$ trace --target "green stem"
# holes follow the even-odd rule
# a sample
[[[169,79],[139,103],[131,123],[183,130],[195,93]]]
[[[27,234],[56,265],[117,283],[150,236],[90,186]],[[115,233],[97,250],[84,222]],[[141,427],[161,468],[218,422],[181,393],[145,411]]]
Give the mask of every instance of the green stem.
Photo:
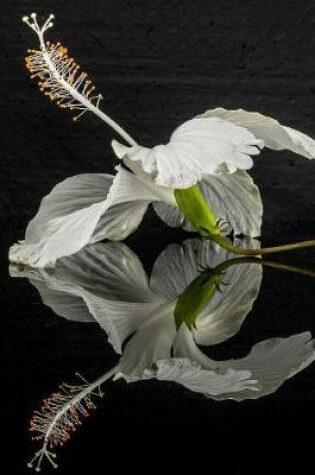
[[[218,244],[223,248],[233,253],[243,255],[253,255],[251,256],[259,255],[263,255],[276,253],[283,252],[287,252],[292,250],[306,248],[315,246],[315,240],[304,241],[300,242],[264,248],[250,249],[238,247],[233,245],[230,240],[218,234],[213,233],[215,234],[211,234],[210,239],[214,240]]]

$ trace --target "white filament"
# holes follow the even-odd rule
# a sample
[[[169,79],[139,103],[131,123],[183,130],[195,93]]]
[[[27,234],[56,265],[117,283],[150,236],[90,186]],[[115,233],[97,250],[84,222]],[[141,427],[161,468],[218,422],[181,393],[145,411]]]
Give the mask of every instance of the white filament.
[[[100,386],[114,375],[117,368],[116,366],[90,384],[83,380],[87,383],[77,388],[78,392],[72,397],[66,394],[64,397],[64,404],[61,403],[60,408],[56,402],[56,406],[57,410],[55,415],[51,419],[48,424],[44,422],[45,416],[43,416],[43,423],[38,428],[38,432],[42,432],[44,435],[44,441],[40,450],[36,452],[32,460],[26,465],[30,468],[33,468],[36,464],[35,471],[40,472],[43,460],[46,458],[55,469],[59,466],[52,460],[56,458],[56,454],[49,449],[53,438],[59,440],[58,431],[59,430],[63,431],[63,420],[65,417],[64,425],[71,425],[71,412],[76,411],[83,413],[84,411],[84,401],[91,403],[91,396],[101,396]],[[61,428],[58,429],[58,424],[61,424]],[[40,416],[36,416],[39,418],[39,425],[40,423]]]
[[[43,57],[50,72],[51,77],[59,83],[63,89],[64,89],[77,101],[82,105],[82,111],[77,118],[88,110],[97,116],[113,129],[129,144],[133,146],[137,144],[131,136],[118,124],[106,114],[99,109],[99,102],[101,95],[95,105],[77,90],[78,84],[74,84],[72,85],[64,79],[62,72],[60,73],[51,59],[46,47],[44,39],[44,32],[53,26],[54,15],[52,13],[40,28],[36,14],[32,13],[30,17],[26,16],[22,18],[22,19],[38,36]]]

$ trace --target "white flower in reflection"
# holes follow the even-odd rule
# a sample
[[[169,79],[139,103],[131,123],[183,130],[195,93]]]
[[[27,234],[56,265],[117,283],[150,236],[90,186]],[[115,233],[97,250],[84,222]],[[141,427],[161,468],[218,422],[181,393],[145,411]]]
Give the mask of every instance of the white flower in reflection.
[[[74,64],[63,45],[45,43],[44,34],[53,25],[51,16],[41,27],[38,22],[35,14],[23,19],[37,35],[40,43],[40,50],[32,50],[26,62],[33,78],[40,78],[39,87],[60,106],[80,111],[79,115],[91,111],[113,129],[131,146],[124,145],[114,140],[112,144],[115,153],[134,173],[119,168],[116,177],[103,174],[85,174],[72,177],[59,184],[43,200],[36,216],[28,225],[24,241],[12,246],[9,257],[12,262],[22,263],[36,267],[53,266],[58,258],[76,253],[86,245],[101,240],[122,240],[137,228],[149,204],[152,203],[158,215],[172,227],[182,226],[188,230],[197,229],[200,233],[204,223],[189,219],[176,195],[176,191],[188,189],[197,184],[211,211],[210,227],[212,231],[218,219],[229,224],[228,231],[234,230],[234,234],[255,237],[260,235],[263,207],[258,189],[247,172],[253,165],[252,156],[257,155],[264,146],[274,150],[286,149],[311,159],[315,158],[315,142],[311,138],[272,119],[255,112],[248,112],[240,109],[229,111],[221,108],[213,109],[182,124],[172,134],[169,143],[151,148],[140,146],[115,122],[99,109],[101,95],[89,96],[90,80],[85,88],[86,74],[73,71]],[[196,217],[199,211],[194,208],[190,216]]]
[[[272,338],[255,345],[247,357],[225,361],[214,361],[201,352],[197,345],[213,345],[224,341],[236,334],[258,295],[262,273],[261,265],[247,263],[228,267],[224,280],[229,284],[214,294],[195,321],[195,327],[190,328],[185,324],[176,329],[174,313],[179,297],[200,272],[199,266],[215,267],[230,256],[215,244],[191,239],[182,245],[171,245],[157,258],[149,280],[136,255],[122,243],[95,244],[87,247],[76,255],[59,260],[54,271],[27,269],[16,274],[27,276],[38,289],[44,302],[58,314],[72,320],[85,321],[96,320],[106,332],[115,351],[122,354],[115,370],[116,376],[125,378],[128,382],[153,378],[177,382],[192,390],[213,398],[241,400],[260,397],[275,391],[284,381],[311,363],[315,356],[313,342],[308,332],[285,338]]]

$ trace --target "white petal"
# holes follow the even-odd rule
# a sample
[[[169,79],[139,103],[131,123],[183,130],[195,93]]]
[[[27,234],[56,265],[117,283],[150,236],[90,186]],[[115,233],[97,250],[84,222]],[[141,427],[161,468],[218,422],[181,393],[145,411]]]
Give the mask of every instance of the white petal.
[[[195,339],[199,345],[212,345],[220,343],[230,338],[238,332],[246,317],[252,309],[254,303],[259,293],[262,277],[263,270],[261,265],[246,263],[232,266],[228,268],[222,280],[225,284],[221,286],[221,292],[217,291],[199,316],[196,320],[196,327],[193,331]]]
[[[105,174],[81,174],[69,178],[56,185],[49,194],[42,199],[39,209],[36,215],[29,223],[26,230],[25,239],[27,244],[35,244],[41,241],[45,236],[50,227],[50,223],[65,217],[69,217],[78,212],[87,209],[96,204],[102,203],[106,198],[113,183],[114,176]]]
[[[69,294],[58,291],[50,290],[44,283],[34,280],[30,280],[30,283],[34,285],[37,289],[42,299],[43,304],[44,304],[51,308],[56,315],[63,317],[71,321],[80,322],[95,322],[87,307],[83,300],[79,297]]]
[[[197,319],[196,324],[195,336],[198,342],[205,345],[219,343],[229,338],[238,331],[246,316],[251,309],[258,294],[262,276],[262,267],[257,264],[250,264],[246,263],[228,268],[222,280],[226,285],[221,286],[221,292],[217,291]],[[185,289],[200,273],[205,267],[214,268],[223,261],[236,257],[213,242],[196,239],[190,239],[181,244],[173,244],[167,247],[158,257],[153,267],[150,282],[150,287],[156,294],[160,294],[166,299],[171,300],[177,298]],[[248,239],[237,244],[248,247],[258,247],[254,241]]]
[[[52,266],[58,258],[78,252],[82,247],[88,243],[96,227],[101,215],[108,209],[107,196],[108,192],[113,183],[113,177],[108,175],[92,174],[85,174],[70,178],[57,185],[48,196],[43,199],[37,214],[27,227],[25,241],[11,248],[9,257],[12,262],[21,263],[36,267]]]
[[[259,147],[263,147],[263,142],[257,139],[247,130],[217,118],[196,118],[186,122],[176,129],[172,135],[170,141],[167,145],[159,145],[151,149],[139,146],[128,147],[113,141],[112,146],[117,156],[122,159],[133,161],[141,165],[144,172],[152,178],[157,185],[172,188],[188,188],[210,174],[215,174],[225,169],[234,173],[237,169],[246,170],[252,167],[251,155],[259,154]]]
[[[242,391],[237,393],[227,392],[218,397],[218,399],[232,399],[240,401],[246,399],[256,399],[275,392],[284,382],[305,368],[315,360],[315,356],[314,343],[309,332],[306,332],[286,338],[272,338],[261,342],[255,345],[247,356],[236,360],[218,361],[212,360],[202,353],[196,345],[192,336],[187,329],[183,328],[178,334],[174,346],[174,355],[187,358],[201,365],[202,368],[212,370],[219,372],[225,372],[231,369],[237,371],[243,371],[252,373],[252,379],[257,381],[255,393],[251,390],[254,388],[246,388]]]
[[[259,386],[259,391],[255,394],[247,394],[247,392],[237,395],[236,399],[241,400],[248,398],[258,398],[275,392],[285,381],[301,371],[315,360],[314,340],[312,340],[310,332],[305,332],[286,338],[272,338],[256,344],[247,356],[238,360],[230,360],[222,363],[219,367],[224,368],[231,367],[236,370],[244,369],[252,371],[253,377],[258,380]]]
[[[247,315],[251,310],[259,292],[262,276],[262,265],[244,263],[239,265],[234,265],[228,268],[222,280],[226,285],[221,286],[221,292],[217,291],[196,320],[196,329],[193,330],[196,341],[202,345],[211,345],[225,341],[237,333]],[[217,246],[214,242],[192,239],[180,244],[173,244],[167,247],[158,257],[153,267],[150,282],[151,289],[165,298],[171,300],[178,297],[185,289],[200,273],[203,268],[214,268],[222,262],[236,256]],[[251,239],[239,244],[249,247],[258,247]]]
[[[116,352],[121,354],[123,345],[127,338],[134,333],[140,328],[147,323],[149,316],[161,307],[162,303],[152,302],[132,302],[118,301],[107,299],[100,299],[90,294],[86,296],[83,292],[82,296],[88,307],[90,312],[108,336],[108,341]],[[153,341],[155,337],[150,336]]]
[[[69,284],[81,287],[99,297],[114,300],[119,300],[133,302],[150,302],[159,300],[149,287],[147,276],[138,257],[129,247],[122,243],[118,242],[89,244],[77,254],[63,258],[58,261],[54,270],[53,275],[65,284]]]
[[[57,315],[65,318],[68,320],[76,322],[94,322],[94,320],[82,298],[70,294],[64,291],[56,290],[53,285],[49,283],[52,278],[51,276],[40,269],[36,269],[11,265],[10,268],[10,277],[28,278],[30,283],[36,288],[44,304],[50,308]]]
[[[200,187],[203,195],[217,217],[228,222],[232,228],[235,235],[244,235],[252,237],[256,237],[260,235],[263,210],[263,206],[258,188],[254,183],[251,177],[244,171],[237,171],[233,174],[223,173],[206,177],[200,183]],[[176,227],[182,226],[186,231],[194,231],[194,229],[178,208],[161,202],[157,202],[152,205],[159,217],[166,222],[169,226]]]
[[[218,372],[220,371],[220,362],[217,362],[207,357],[197,346],[193,335],[186,325],[182,325],[177,333],[174,343],[173,348],[174,356],[178,358],[186,358],[196,363],[201,365],[204,369],[211,370]]]
[[[77,254],[58,260],[53,271],[28,268],[18,272],[11,265],[11,272],[15,271],[15,276],[30,278],[30,282],[36,286],[42,297],[44,303],[50,306],[57,314],[73,320],[78,320],[79,310],[81,313],[81,321],[90,314],[90,320],[97,321],[106,332],[109,340],[116,352],[120,353],[124,341],[142,325],[147,321],[149,315],[165,301],[153,293],[149,287],[147,277],[137,256],[123,243],[99,243],[87,246]]]
[[[258,139],[262,139],[267,147],[274,150],[281,150],[286,149],[310,159],[315,159],[315,140],[306,135],[289,127],[282,126],[278,121],[269,117],[256,112],[249,112],[241,109],[235,110],[228,110],[221,108],[218,108],[208,111],[200,117],[209,118],[217,118],[228,121],[238,126],[244,127],[253,134]]]
[[[174,316],[174,309],[177,302],[167,302],[159,307],[150,314],[147,315],[147,321],[129,341],[124,349],[119,365],[120,376],[125,378],[129,382],[136,381],[145,377],[145,376],[155,362],[162,359],[168,359],[171,355],[171,348],[176,332]]]
[[[184,215],[176,205],[175,206],[169,205],[163,202],[154,202],[153,205],[154,210],[161,220],[162,220],[169,226],[175,228],[182,227],[186,230],[190,231],[194,229],[190,223],[186,220]]]
[[[44,198],[37,214],[27,227],[25,242],[21,242],[10,249],[9,257],[12,262],[26,264],[35,267],[53,266],[57,259],[77,252],[88,243],[103,239],[122,240],[137,228],[149,203],[161,198],[154,191],[153,187],[147,186],[145,182],[129,172],[119,167],[118,172],[114,179],[110,175],[92,174],[79,175],[68,179],[56,186],[49,195]]]
[[[179,296],[183,291],[200,273],[200,266],[214,268],[221,262],[229,258],[229,253],[212,241],[203,241],[199,239],[191,239],[179,244],[171,244],[159,255],[154,264],[150,280],[150,286],[154,292],[170,300]]]
[[[175,204],[175,200],[173,190],[159,187],[151,180],[145,180],[119,166],[115,168],[118,170],[117,178],[119,175],[119,186],[116,187],[114,200],[109,209],[100,218],[92,237],[91,242],[96,242],[105,238],[112,240],[122,240],[125,238],[138,227],[149,204],[157,199],[168,203]]]
[[[250,371],[236,371],[232,369],[228,369],[225,373],[221,373],[211,370],[204,370],[201,365],[194,361],[183,358],[173,358],[168,360],[156,361],[156,370],[146,371],[146,379],[156,378],[165,381],[171,381],[182,385],[192,391],[200,393],[210,397],[216,397],[227,394],[237,394],[246,390],[252,392],[256,392],[256,381],[252,379]]]
[[[117,353],[121,353],[124,341],[142,325],[147,321],[148,315],[163,303],[160,297],[153,293],[149,287],[147,276],[138,257],[124,243],[99,243],[87,246],[78,254],[59,260],[55,269],[55,277],[58,281],[61,288],[83,299],[90,313],[108,335],[108,339]]]

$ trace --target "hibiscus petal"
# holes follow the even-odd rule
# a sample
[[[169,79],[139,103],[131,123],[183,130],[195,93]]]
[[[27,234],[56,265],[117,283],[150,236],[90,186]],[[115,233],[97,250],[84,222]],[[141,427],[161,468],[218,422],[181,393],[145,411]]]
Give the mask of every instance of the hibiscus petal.
[[[95,322],[82,298],[70,294],[50,289],[44,283],[30,279],[30,283],[36,287],[42,299],[43,304],[44,304],[51,308],[56,315],[66,318],[68,320],[76,322]]]
[[[237,333],[245,318],[251,310],[259,292],[262,276],[262,266],[257,264],[241,263],[243,264],[230,266],[222,279],[224,285],[217,291],[196,320],[196,327],[193,331],[197,343],[203,345],[211,345],[225,341]],[[236,256],[219,247],[215,242],[192,239],[180,244],[173,244],[167,247],[158,257],[153,267],[149,285],[153,291],[169,300],[177,298],[185,289],[200,273],[205,268],[214,268],[222,262]],[[249,247],[257,247],[252,240],[242,240],[239,245]]]
[[[276,120],[256,112],[249,112],[242,109],[234,110],[227,110],[223,108],[218,108],[207,111],[198,118],[218,118],[245,128],[253,134],[258,139],[262,139],[267,147],[273,150],[281,150],[286,149],[310,159],[315,159],[315,141],[307,135],[300,132],[289,127],[283,126]]]
[[[27,228],[25,240],[14,246],[10,249],[9,257],[12,262],[21,263],[36,267],[53,266],[58,258],[76,253],[88,243],[103,239],[122,240],[137,228],[150,202],[160,199],[159,192],[155,193],[155,189],[128,171],[118,167],[118,172],[115,177],[99,174],[89,174],[79,175],[68,179],[56,186],[49,195],[43,198],[39,211]],[[167,202],[171,202],[171,196]]]
[[[91,295],[82,295],[88,307],[90,312],[98,323],[108,336],[108,341],[112,346],[116,353],[121,354],[123,345],[129,336],[133,334],[146,323],[150,315],[160,307],[162,303],[152,302],[133,302],[115,301],[108,299],[101,299]],[[152,341],[156,337],[151,335]]]
[[[226,284],[221,286],[221,292],[216,292],[213,297],[196,320],[196,327],[193,331],[194,337],[197,343],[201,345],[212,345],[220,343],[232,337],[238,332],[246,317],[252,309],[254,303],[259,293],[262,277],[263,270],[261,265],[248,263],[231,266],[227,270],[222,280]]]
[[[233,230],[235,235],[243,235],[252,237],[256,237],[260,235],[262,220],[263,206],[258,188],[254,183],[251,177],[244,171],[239,170],[232,174],[223,173],[206,177],[199,184],[203,195],[216,216],[228,222]],[[157,202],[153,204],[154,209],[160,218],[172,227],[177,227],[181,226],[188,231],[194,231],[193,226],[186,220],[184,216],[178,208],[162,202]]]
[[[112,145],[117,156],[122,159],[133,161],[141,165],[144,172],[150,176],[158,185],[175,189],[187,188],[202,180],[205,176],[215,174],[225,169],[234,173],[237,169],[246,170],[252,167],[251,155],[259,154],[259,147],[263,147],[263,142],[257,139],[246,129],[215,117],[213,118],[196,118],[186,122],[176,129],[172,135],[170,141],[167,145],[160,145],[151,149],[140,146],[127,147],[113,140]]]
[[[71,291],[81,296],[94,318],[108,335],[108,339],[117,353],[121,353],[124,341],[142,325],[147,321],[149,315],[165,301],[149,288],[147,276],[139,259],[124,243],[99,243],[85,247],[79,254],[59,260],[56,267],[55,272],[64,284],[71,281],[72,287]]]
[[[149,287],[148,278],[138,257],[130,248],[123,243],[119,242],[108,242],[102,243],[90,244],[83,249],[78,253],[74,255],[62,258],[57,262],[52,275],[66,286],[68,284],[85,289],[89,293],[101,298],[111,299],[116,301],[135,302],[145,302],[160,301],[160,298],[156,296]]]
[[[152,366],[158,360],[170,358],[172,345],[176,332],[175,320],[173,315],[176,302],[166,302],[155,309],[151,314],[147,314],[147,321],[130,340],[126,345],[119,363],[119,373],[116,377],[124,377],[126,381],[131,382],[143,379]]]
[[[30,283],[36,288],[42,300],[43,304],[49,307],[57,315],[71,321],[84,323],[85,322],[94,322],[93,318],[89,312],[87,307],[83,300],[75,295],[58,290],[49,282],[53,278],[40,269],[35,269],[27,267],[23,268],[20,266],[11,265],[9,269],[11,277],[28,278]]]
[[[197,239],[190,239],[180,244],[171,244],[159,255],[154,264],[151,275],[150,282],[151,289],[156,293],[170,300],[178,297],[193,280],[197,277],[200,272],[200,266],[213,268],[221,262],[229,258],[229,253],[212,241],[204,241]]]
[[[86,321],[97,321],[106,332],[109,340],[116,352],[121,353],[122,343],[143,324],[147,321],[148,316],[165,301],[152,292],[148,285],[147,276],[137,256],[125,245],[121,243],[99,243],[87,246],[78,253],[58,260],[53,271],[49,271],[27,267],[21,270],[10,266],[15,277],[30,277],[30,282],[36,286],[45,304],[50,306],[59,315],[71,320]]]
[[[173,358],[168,360],[156,361],[156,370],[147,371],[145,374],[147,379],[154,378],[165,381],[171,381],[179,384],[187,388],[192,391],[204,394],[209,397],[216,397],[227,394],[237,394],[246,390],[250,392],[256,391],[256,381],[251,376],[250,371],[236,371],[232,369],[228,369],[225,373],[221,373],[211,370],[204,370],[201,365],[194,361],[183,358]]]
[[[309,332],[305,332],[285,338],[272,338],[261,342],[255,345],[249,354],[244,358],[222,362],[221,367],[223,369],[230,367],[236,370],[248,370],[252,371],[253,377],[258,380],[259,386],[259,391],[255,394],[249,394],[246,392],[236,395],[235,399],[240,400],[251,398],[255,399],[275,392],[285,381],[304,369],[315,360],[315,348],[314,343]]]
[[[217,291],[199,316],[196,321],[196,330],[193,330],[198,343],[205,345],[215,344],[224,341],[237,333],[245,318],[252,308],[259,291],[262,275],[262,265],[246,263],[228,268],[222,279],[225,285],[221,285],[221,292]],[[173,244],[167,247],[158,257],[154,264],[150,280],[150,287],[156,294],[160,294],[166,299],[171,300],[177,298],[185,289],[200,273],[205,268],[214,268],[223,261],[236,257],[211,241],[203,241],[196,239],[190,239],[181,244]],[[239,246],[258,247],[254,241],[249,239],[238,242]]]
[[[213,345],[227,340],[237,333],[248,314],[251,310],[258,295],[262,277],[262,266],[255,264],[244,263],[229,267],[222,279],[224,285],[217,291],[197,318],[196,327],[193,331],[194,337],[199,345]],[[207,241],[200,241],[196,239],[187,241],[183,245],[175,244],[167,247],[165,251],[161,253],[154,265],[150,281],[150,286],[154,292],[159,293],[168,299],[173,299],[179,296],[190,283],[199,275],[203,268],[215,268],[219,263],[235,256],[224,251],[214,243]],[[254,246],[251,241],[249,247]],[[166,274],[168,278],[164,279]]]
[[[220,372],[224,373],[229,370],[250,372],[253,379],[257,381],[255,392],[249,387],[237,393],[229,391],[218,395],[218,399],[233,399],[239,401],[246,399],[256,399],[275,392],[285,381],[304,369],[315,360],[315,356],[314,343],[309,332],[306,332],[286,338],[272,338],[261,342],[253,346],[252,350],[246,357],[234,360],[220,361],[214,361],[201,352],[188,329],[182,328],[178,334],[174,346],[174,355],[186,358],[200,365],[204,369]]]

